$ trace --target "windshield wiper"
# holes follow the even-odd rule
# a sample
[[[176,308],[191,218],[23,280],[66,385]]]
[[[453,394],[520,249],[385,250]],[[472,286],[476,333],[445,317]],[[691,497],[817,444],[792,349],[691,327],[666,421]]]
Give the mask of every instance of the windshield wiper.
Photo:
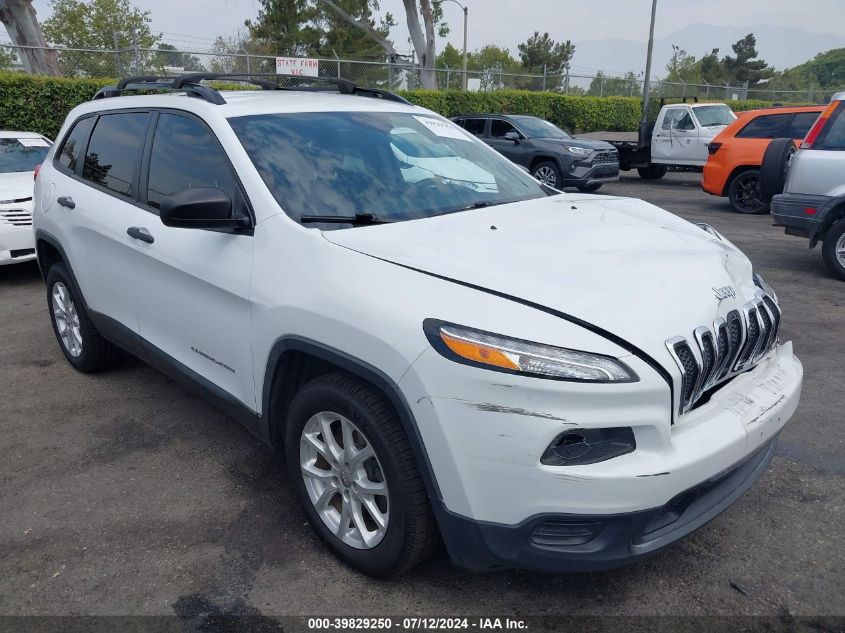
[[[367,214],[357,213],[353,216],[339,216],[305,215],[300,218],[300,223],[325,223],[348,224],[363,226],[364,225],[372,225],[385,224],[393,222],[392,220],[384,220],[373,214]]]

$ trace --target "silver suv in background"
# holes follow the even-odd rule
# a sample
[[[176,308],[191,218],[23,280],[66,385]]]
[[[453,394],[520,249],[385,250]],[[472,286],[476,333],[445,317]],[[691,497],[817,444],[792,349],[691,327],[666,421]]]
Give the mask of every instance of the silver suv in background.
[[[783,191],[772,196],[771,212],[776,224],[784,226],[787,234],[809,238],[811,249],[821,242],[824,261],[833,274],[840,279],[845,280],[845,91],[834,95],[829,106],[820,116],[796,152],[791,139],[778,139],[772,142],[765,153],[761,171],[761,186],[770,192]]]

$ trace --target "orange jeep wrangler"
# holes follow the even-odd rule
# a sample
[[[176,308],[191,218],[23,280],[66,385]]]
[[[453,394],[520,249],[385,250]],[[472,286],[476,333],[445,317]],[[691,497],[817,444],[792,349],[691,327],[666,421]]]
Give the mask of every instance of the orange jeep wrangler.
[[[708,193],[719,196],[727,196],[733,208],[740,213],[759,214],[768,212],[769,204],[763,200],[760,190],[760,167],[765,149],[773,138],[793,138],[797,144],[806,134],[825,106],[817,106],[774,107],[737,113],[739,117],[721,132],[708,146],[709,157],[703,169],[702,189]]]

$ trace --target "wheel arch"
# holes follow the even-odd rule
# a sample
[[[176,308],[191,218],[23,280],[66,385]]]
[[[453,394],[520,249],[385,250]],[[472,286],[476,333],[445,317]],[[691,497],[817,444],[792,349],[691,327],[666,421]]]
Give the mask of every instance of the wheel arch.
[[[828,203],[822,211],[822,216],[816,228],[810,236],[810,248],[815,247],[819,241],[823,241],[825,235],[830,228],[839,221],[845,218],[845,194],[835,198]]]
[[[261,435],[276,448],[281,448],[286,421],[286,411],[300,386],[320,375],[333,371],[342,371],[352,375],[365,382],[384,396],[392,406],[408,438],[421,472],[436,517],[443,508],[442,496],[415,419],[408,403],[397,384],[379,369],[362,360],[318,342],[300,336],[287,336],[277,340],[272,347],[268,356],[263,382],[262,395]]]
[[[66,255],[58,240],[48,233],[40,229],[36,231],[36,256],[42,279],[46,280],[48,272],[52,266],[58,263],[64,263],[68,270],[69,274],[73,275],[71,268]]]
[[[533,173],[536,166],[543,162],[551,162],[555,163],[563,176],[565,170],[560,157],[553,154],[538,154],[533,156],[529,164],[529,171]]]

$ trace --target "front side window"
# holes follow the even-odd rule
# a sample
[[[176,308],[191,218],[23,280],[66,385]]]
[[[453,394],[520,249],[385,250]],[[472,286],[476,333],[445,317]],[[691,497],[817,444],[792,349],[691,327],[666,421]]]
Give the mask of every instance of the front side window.
[[[666,131],[673,129],[679,129],[679,123],[683,117],[689,115],[688,110],[684,108],[674,108],[666,111],[661,125],[662,129]]]
[[[33,171],[35,167],[41,164],[49,150],[50,144],[42,138],[0,138],[0,173],[29,172]]]
[[[793,115],[788,114],[775,114],[758,116],[750,121],[736,136],[738,138],[746,138],[763,139],[780,138],[786,136],[789,123]]]
[[[83,167],[83,178],[117,193],[134,197],[133,185],[140,160],[150,117],[148,113],[130,112],[102,115],[98,118],[89,142]]]
[[[545,197],[548,190],[455,125],[435,117],[405,113],[328,112],[322,113],[271,114],[230,118],[230,123],[267,186],[286,213],[298,222],[302,216],[350,217],[360,214],[372,215],[384,221],[410,220],[477,207]]]
[[[150,160],[147,193],[147,204],[158,209],[163,197],[191,188],[202,187],[218,188],[226,193],[234,203],[238,200],[238,187],[225,154],[206,126],[193,118],[171,113],[161,113],[155,130]]]
[[[73,172],[75,172],[82,156],[86,144],[96,118],[92,116],[77,121],[70,132],[66,137],[57,158],[60,165]]]
[[[503,138],[508,132],[516,132],[515,127],[510,123],[506,121],[498,119],[491,120],[491,127],[490,136],[496,138]]]

